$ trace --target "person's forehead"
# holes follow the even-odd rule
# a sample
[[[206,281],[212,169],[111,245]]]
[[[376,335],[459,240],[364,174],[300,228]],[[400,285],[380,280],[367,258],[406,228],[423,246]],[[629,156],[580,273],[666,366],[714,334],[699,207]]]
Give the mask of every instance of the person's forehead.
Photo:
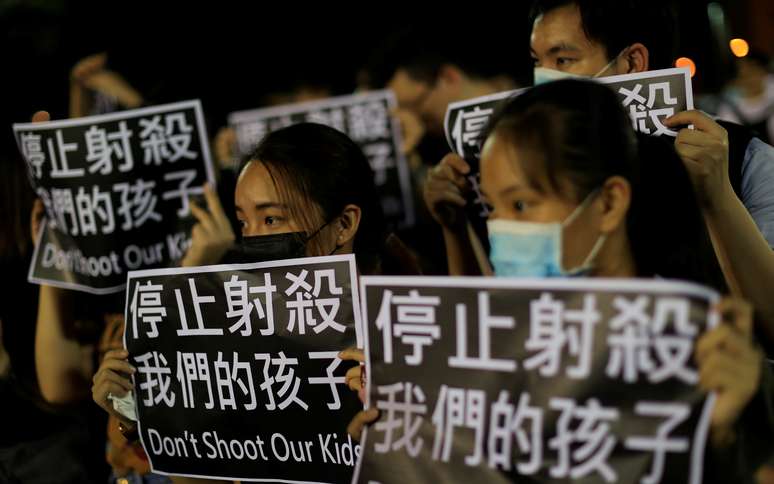
[[[404,68],[399,68],[388,82],[387,87],[394,92],[399,103],[412,101],[425,90],[429,88],[429,86],[421,81],[413,79]]]
[[[577,5],[571,4],[551,10],[544,14],[537,17],[534,23],[530,38],[531,48],[539,55],[561,46],[582,49],[591,48],[595,46],[587,37],[582,27],[581,16]]]
[[[236,193],[237,198],[241,196],[246,196],[252,198],[258,195],[276,198],[276,191],[269,172],[263,163],[253,160],[245,168],[240,175],[237,182]]]

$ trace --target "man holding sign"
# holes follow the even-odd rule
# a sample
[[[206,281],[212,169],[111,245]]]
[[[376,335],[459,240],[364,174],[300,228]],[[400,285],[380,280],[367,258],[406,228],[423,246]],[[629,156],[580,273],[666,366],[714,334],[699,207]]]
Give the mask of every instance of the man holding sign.
[[[738,127],[726,124],[725,128],[700,111],[689,110],[667,118],[662,122],[666,128],[677,131],[675,146],[691,176],[695,190],[702,202],[703,213],[727,281],[734,291],[751,299],[764,325],[761,329],[774,343],[774,308],[767,290],[774,282],[774,188],[774,149]],[[674,22],[667,7],[637,1],[583,2],[572,0],[547,0],[535,2],[531,47],[535,65],[535,83],[567,77],[596,77],[635,73],[672,67]],[[439,204],[458,205],[464,202],[461,195],[471,188],[464,178],[472,168],[457,155],[449,155],[432,171],[427,184],[426,199],[431,209]],[[474,274],[480,270],[461,261],[474,260],[475,254],[466,243],[459,243],[466,234],[459,228],[445,231],[447,247],[467,255],[456,263],[450,258],[450,271],[454,274]],[[447,223],[448,210],[433,210],[437,220]],[[692,124],[695,129],[678,128]]]

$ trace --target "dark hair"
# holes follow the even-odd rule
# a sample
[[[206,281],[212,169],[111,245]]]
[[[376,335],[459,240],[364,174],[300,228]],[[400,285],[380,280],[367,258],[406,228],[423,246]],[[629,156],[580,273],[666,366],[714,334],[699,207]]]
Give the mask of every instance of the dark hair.
[[[537,86],[505,103],[492,118],[484,136],[496,131],[512,144],[531,150],[541,156],[529,158],[537,163],[522,167],[533,184],[540,188],[538,180],[547,179],[550,190],[579,203],[611,176],[620,176],[628,180],[632,188],[632,200],[627,219],[627,233],[639,275],[643,277],[657,276],[690,280],[723,289],[725,285],[688,175],[670,140],[635,134],[630,121],[614,92],[606,86],[589,81],[561,80]],[[569,183],[572,187],[569,194],[562,182]]]
[[[354,243],[354,250],[362,273],[371,273],[379,268],[379,255],[383,250],[386,237],[386,227],[383,213],[373,180],[373,173],[367,160],[361,149],[346,135],[330,127],[313,123],[301,123],[269,133],[243,162],[242,169],[251,161],[257,161],[266,166],[280,197],[288,201],[300,199],[301,203],[288,203],[295,217],[310,234],[342,212],[346,205],[353,204],[361,208],[361,218]]]
[[[492,44],[503,45],[520,45],[519,40],[523,40],[522,46],[528,42],[528,33],[525,28],[514,31],[513,24],[498,28],[490,17],[479,23],[470,20],[463,32],[450,32],[449,24],[443,21],[437,26],[422,26],[422,30],[412,27],[408,27],[389,36],[371,53],[362,71],[367,85],[373,89],[383,88],[398,69],[404,69],[412,79],[433,85],[435,83],[442,67],[446,64],[454,65],[464,72],[467,76],[480,79],[489,79],[500,76],[510,77],[518,83],[527,85],[531,67],[527,49],[518,49],[514,55],[503,55],[501,50],[490,48]],[[501,39],[492,39],[497,32],[502,32]]]
[[[676,31],[676,15],[666,0],[535,0],[530,15],[530,24],[533,24],[536,18],[558,8],[575,4],[579,9],[582,27],[588,39],[599,43],[605,48],[607,59],[611,60],[625,48],[635,43],[642,43],[648,49],[650,69],[665,69],[673,66],[677,44]]]
[[[28,179],[26,165],[18,156],[3,157],[1,163],[3,171],[0,198],[0,258],[25,257],[32,245],[30,237],[30,216],[35,196]]]

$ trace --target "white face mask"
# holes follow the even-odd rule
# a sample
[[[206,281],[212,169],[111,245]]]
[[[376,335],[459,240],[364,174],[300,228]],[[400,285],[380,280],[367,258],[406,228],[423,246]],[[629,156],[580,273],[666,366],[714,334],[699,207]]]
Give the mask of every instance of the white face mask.
[[[564,79],[569,79],[573,78],[578,79],[583,79],[598,78],[615,64],[620,56],[626,51],[628,47],[624,49],[601,69],[595,74],[591,76],[577,74],[541,67],[535,67],[533,71],[534,75],[534,84],[535,86],[549,82]]]

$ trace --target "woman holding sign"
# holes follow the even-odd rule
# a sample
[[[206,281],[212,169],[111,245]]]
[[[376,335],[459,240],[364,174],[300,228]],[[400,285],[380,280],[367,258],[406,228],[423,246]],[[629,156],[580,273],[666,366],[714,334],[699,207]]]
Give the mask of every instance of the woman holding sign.
[[[637,139],[614,93],[604,86],[582,81],[558,81],[532,89],[510,101],[491,119],[481,158],[481,188],[492,209],[488,224],[491,263],[497,277],[601,277],[612,278],[665,277],[689,280],[725,290],[686,170],[670,144],[654,138]],[[771,450],[772,408],[766,397],[772,378],[752,337],[752,310],[745,302],[724,298],[716,309],[724,323],[702,335],[697,344],[695,357],[700,374],[699,387],[718,396],[711,417],[712,451],[732,457],[734,465],[724,469],[730,482],[753,472]],[[457,155],[449,155],[429,179],[425,195],[436,219],[448,229],[464,222],[464,175],[470,168]],[[458,267],[478,266],[473,249],[462,235],[455,241],[457,250]],[[359,413],[349,429],[357,433],[364,423],[377,419],[377,410]],[[361,387],[356,368],[347,377],[353,390]]]
[[[368,161],[358,146],[343,133],[319,124],[303,123],[269,133],[246,160],[240,171],[235,193],[236,214],[242,229],[238,243],[214,189],[204,187],[207,210],[191,201],[191,211],[198,221],[192,230],[192,243],[181,262],[185,266],[198,266],[222,262],[245,263],[339,254],[355,253],[359,271],[367,274],[387,272],[406,274],[416,270],[417,265],[397,238],[388,234]],[[94,378],[93,399],[105,410],[122,420],[128,429],[132,423],[116,410],[108,395],[123,397],[133,390],[130,376],[135,370],[127,361],[128,353],[122,349],[107,354]]]

